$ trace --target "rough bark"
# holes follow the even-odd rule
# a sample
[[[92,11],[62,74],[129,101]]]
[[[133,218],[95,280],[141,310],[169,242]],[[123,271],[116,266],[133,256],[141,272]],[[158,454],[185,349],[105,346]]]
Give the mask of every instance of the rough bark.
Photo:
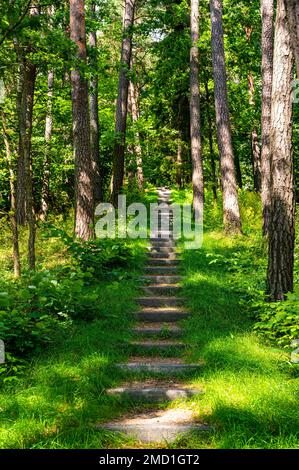
[[[299,79],[299,5],[298,0],[285,0],[285,3],[287,11],[287,16],[290,34],[291,36],[291,42],[294,55],[295,59],[297,76]]]
[[[143,189],[144,178],[143,173],[142,150],[140,142],[140,136],[138,130],[135,130],[133,150],[136,158],[137,172],[137,184],[140,191]],[[129,99],[131,104],[131,108],[132,120],[135,126],[139,118],[138,104],[137,90],[132,81],[130,81],[129,88]]]
[[[226,70],[224,45],[222,19],[222,0],[210,0],[211,19],[212,41],[212,55],[214,82],[217,136],[220,160],[223,201],[223,214],[225,231],[229,233],[241,233],[242,229],[234,164],[234,159],[231,135],[231,131],[229,114]]]
[[[278,0],[276,18],[274,49],[272,98],[271,125],[271,199],[269,233],[268,282],[268,293],[271,301],[279,301],[284,299],[286,293],[293,290],[294,241],[295,237],[295,200],[292,151],[292,89],[291,85],[292,79],[293,57],[291,49],[291,40],[287,24],[284,0]]]
[[[26,60],[25,69],[25,76],[22,103],[23,101],[20,119],[20,130],[22,146],[24,154],[25,187],[26,203],[26,217],[29,231],[28,246],[28,261],[29,269],[34,270],[35,268],[35,235],[36,229],[35,225],[36,219],[35,214],[33,194],[32,169],[31,160],[31,148],[32,126],[32,121],[34,98],[36,75],[36,65]]]
[[[88,106],[88,85],[82,69],[86,63],[86,34],[85,23],[84,0],[70,0],[70,34],[71,40],[77,45],[77,54],[76,58],[78,66],[71,72],[72,96],[73,132],[73,141],[75,165],[75,236],[83,240],[87,240],[93,237],[94,206],[93,171],[90,148],[90,126]]]
[[[121,53],[121,63],[119,75],[118,92],[116,111],[115,134],[115,141],[113,155],[113,162],[111,186],[111,202],[115,207],[117,204],[117,199],[123,185],[124,173],[124,160],[125,144],[127,117],[129,80],[128,75],[130,67],[132,48],[132,29],[134,22],[135,4],[135,0],[126,0],[125,5],[123,21],[123,33]]]
[[[89,34],[89,43],[91,50],[90,62],[92,73],[92,77],[90,83],[89,102],[90,100],[90,130],[91,152],[91,156],[94,175],[94,196],[95,204],[103,201],[102,180],[100,165],[99,140],[99,121],[98,98],[98,76],[96,68],[97,66],[96,54],[97,48],[97,44],[96,31],[91,31]],[[95,12],[95,4],[91,3],[91,15],[94,16]]]
[[[6,152],[6,159],[9,172],[10,196],[10,217],[12,232],[13,257],[14,273],[15,277],[20,277],[21,273],[21,265],[20,260],[19,245],[18,226],[16,218],[16,208],[15,185],[15,177],[13,167],[12,157],[12,153],[9,140],[5,113],[2,110],[2,124],[3,136]]]
[[[24,52],[20,46],[16,35],[14,38],[14,45],[18,59],[19,73],[16,98],[16,106],[18,121],[19,140],[18,149],[17,169],[16,192],[16,220],[19,225],[25,225],[26,221],[26,207],[25,184],[25,176],[24,153],[22,143],[21,134],[26,131],[20,127],[25,124],[25,121],[21,119],[22,112],[22,106],[24,106],[23,94],[24,92],[25,70],[25,64],[26,64]]]
[[[252,163],[254,180],[254,189],[257,193],[261,191],[261,162],[260,149],[258,133],[256,128],[255,127],[251,134],[252,159]]]
[[[54,73],[52,69],[48,73],[48,77],[47,106],[47,110],[45,126],[45,144],[44,163],[44,167],[41,197],[41,201],[40,220],[45,221],[47,217],[49,200],[49,193],[50,171],[50,150],[52,136],[53,120],[53,114],[52,110],[53,104],[53,95],[54,77]]]
[[[271,99],[272,89],[273,67],[273,49],[274,27],[274,0],[261,0],[262,28],[262,109],[262,117],[261,126],[262,138],[261,161],[261,196],[263,212],[263,234],[267,235],[269,228],[269,216],[271,196],[270,195],[270,139],[271,117]]]
[[[206,108],[208,127],[208,134],[210,154],[211,175],[212,183],[212,188],[214,201],[217,201],[217,188],[216,165],[216,161],[213,142],[213,124],[210,109],[210,95],[207,78],[205,81],[206,107]]]
[[[191,0],[190,21],[191,49],[190,47],[190,139],[192,166],[193,205],[194,212],[202,216],[204,203],[204,189],[203,170],[201,146],[200,123],[200,98],[199,75],[199,49],[198,45],[199,37],[199,0]]]

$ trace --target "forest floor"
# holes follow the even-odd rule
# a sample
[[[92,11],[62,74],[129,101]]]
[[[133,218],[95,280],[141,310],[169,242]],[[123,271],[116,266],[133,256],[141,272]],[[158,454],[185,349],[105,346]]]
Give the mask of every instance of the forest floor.
[[[250,307],[250,291],[264,288],[266,252],[258,223],[258,205],[254,197],[247,197],[242,209],[245,224],[243,237],[230,238],[223,235],[217,221],[219,209],[209,204],[203,248],[182,252],[182,267],[184,276],[182,297],[186,297],[192,315],[184,322],[187,362],[204,360],[204,367],[188,379],[188,384],[199,386],[205,391],[203,395],[160,405],[162,409],[180,407],[191,409],[199,420],[210,425],[210,431],[190,434],[171,444],[160,446],[170,448],[299,448],[298,367],[289,363],[289,351],[276,347],[254,331],[255,318]],[[127,344],[134,319],[132,313],[136,307],[133,300],[138,294],[139,280],[144,261],[144,243],[136,241],[135,259],[130,269],[113,280],[99,281],[98,289],[101,293],[100,316],[92,321],[75,321],[68,334],[58,336],[52,346],[34,357],[17,379],[0,386],[0,448],[65,448],[141,448],[145,446],[129,438],[95,429],[95,424],[107,421],[128,413],[144,410],[144,406],[105,395],[105,389],[119,385],[126,379],[125,374],[115,367],[115,363],[125,361],[128,356]],[[41,268],[66,261],[62,246],[40,239],[38,247],[43,248],[43,257],[39,258]],[[176,201],[186,201],[191,194],[180,192],[174,194]],[[0,252],[0,259],[7,258],[7,240]],[[9,262],[2,268],[7,271]]]

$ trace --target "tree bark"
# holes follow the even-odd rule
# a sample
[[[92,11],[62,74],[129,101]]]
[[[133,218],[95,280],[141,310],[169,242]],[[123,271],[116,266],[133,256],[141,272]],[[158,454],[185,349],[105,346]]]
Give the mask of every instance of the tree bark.
[[[198,45],[199,37],[199,0],[191,0],[190,21],[190,34],[191,38],[190,59],[190,142],[191,148],[192,170],[193,204],[194,212],[202,217],[203,213],[204,199],[204,188],[203,171],[200,126],[200,98],[199,75],[199,49]]]
[[[263,234],[267,236],[269,228],[269,215],[271,198],[270,193],[270,140],[271,118],[271,98],[272,90],[273,68],[273,49],[274,27],[274,0],[261,0],[262,28],[262,115],[262,120],[261,124],[262,134],[261,165],[261,196],[263,212]]]
[[[23,149],[21,135],[25,130],[20,127],[25,124],[25,121],[21,119],[22,112],[22,105],[24,105],[23,95],[24,91],[25,71],[25,57],[24,52],[20,46],[16,35],[14,38],[14,44],[19,66],[19,73],[16,98],[16,106],[18,121],[19,142],[18,147],[17,172],[16,189],[16,219],[18,224],[24,226],[26,222],[26,205],[25,182],[24,150]]]
[[[140,141],[140,136],[138,130],[135,130],[133,150],[136,157],[137,173],[137,181],[138,189],[142,192],[144,182],[143,169],[142,155],[142,151]],[[135,126],[139,118],[139,115],[137,103],[138,102],[137,91],[132,81],[130,81],[129,88],[129,99],[131,104],[131,108],[132,120]]]
[[[205,85],[206,103],[206,107],[208,126],[208,134],[210,154],[211,173],[212,181],[212,188],[214,201],[217,201],[217,188],[216,165],[216,161],[213,142],[213,126],[211,114],[210,109],[210,95],[207,78],[206,80],[205,78]]]
[[[102,182],[102,178],[100,166],[99,139],[99,120],[98,97],[98,85],[97,62],[97,44],[96,31],[91,31],[89,34],[89,43],[91,50],[90,62],[92,73],[92,77],[90,83],[90,91],[89,95],[90,107],[90,124],[91,156],[94,175],[94,199],[96,205],[103,200]],[[95,3],[91,3],[91,16],[94,17],[95,11]]]
[[[36,229],[35,225],[36,221],[34,205],[33,192],[32,172],[31,155],[32,120],[34,99],[35,84],[36,78],[36,65],[26,60],[25,67],[25,76],[22,102],[22,106],[20,126],[21,139],[24,156],[25,186],[26,202],[26,216],[29,230],[28,247],[28,261],[29,269],[34,270],[35,268],[35,235]]]
[[[111,186],[111,201],[114,206],[117,206],[117,199],[123,185],[124,173],[124,161],[125,143],[127,118],[128,100],[128,90],[129,84],[128,71],[130,70],[130,66],[132,50],[132,29],[134,22],[135,4],[135,0],[126,0],[125,5],[123,21],[123,35],[121,53],[121,63],[119,76],[118,93],[116,109],[115,140],[113,155],[113,162]]]
[[[44,169],[42,185],[40,220],[45,221],[47,217],[49,200],[49,193],[50,171],[50,150],[52,136],[53,120],[53,113],[52,109],[53,105],[53,95],[54,77],[54,73],[52,69],[48,73],[48,80],[47,103],[47,110],[45,126],[45,146],[44,165]]]
[[[13,257],[14,273],[15,277],[20,277],[21,273],[21,265],[20,260],[19,245],[18,226],[16,218],[16,208],[15,185],[15,177],[13,167],[12,157],[12,153],[9,141],[6,119],[5,113],[2,110],[2,121],[3,137],[6,150],[6,159],[9,172],[10,196],[10,218],[12,230]]]
[[[220,159],[221,174],[223,198],[223,207],[224,227],[226,232],[231,233],[242,233],[242,229],[237,189],[231,133],[228,102],[227,82],[223,33],[222,18],[222,0],[210,0],[212,40],[212,55],[214,82],[215,105],[216,113],[217,136]]]
[[[274,49],[271,124],[271,150],[271,199],[269,233],[268,282],[268,293],[271,301],[279,301],[285,299],[285,294],[293,290],[294,241],[295,237],[295,200],[292,149],[292,89],[291,85],[292,79],[293,57],[291,49],[291,39],[288,29],[284,0],[278,0],[276,18]]]
[[[299,78],[299,5],[298,0],[285,0],[285,3],[287,11],[287,16],[289,29],[291,37],[291,42],[294,55],[295,59],[296,67],[297,78]]]
[[[260,149],[258,133],[256,128],[254,128],[251,134],[252,158],[252,162],[254,181],[254,190],[259,193],[261,190],[261,164]]]
[[[93,237],[94,233],[93,225],[94,219],[94,194],[93,183],[94,185],[93,170],[90,148],[90,126],[88,106],[88,86],[87,81],[84,76],[83,70],[86,63],[86,34],[85,23],[84,0],[70,0],[70,34],[71,40],[77,45],[77,53],[76,57],[78,65],[71,73],[72,95],[73,133],[73,139],[75,166],[75,233],[76,237],[86,241]]]

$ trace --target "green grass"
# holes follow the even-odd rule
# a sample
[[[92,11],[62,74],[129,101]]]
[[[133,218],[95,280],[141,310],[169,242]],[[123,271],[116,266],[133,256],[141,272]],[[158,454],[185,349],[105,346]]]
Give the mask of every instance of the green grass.
[[[205,394],[170,404],[161,403],[160,408],[183,406],[192,409],[199,420],[211,426],[211,431],[191,434],[163,447],[174,448],[299,448],[298,366],[289,365],[289,351],[279,348],[253,331],[255,320],[250,304],[251,292],[265,289],[266,247],[260,235],[260,218],[259,205],[255,195],[241,193],[244,225],[244,237],[227,238],[219,230],[222,211],[209,200],[206,212],[206,228],[203,247],[198,250],[185,251],[182,255],[184,275],[183,294],[193,315],[185,321],[186,361],[205,360],[201,371],[184,379],[189,383],[202,388]],[[99,310],[102,314],[92,322],[75,322],[71,330],[64,336],[57,337],[51,347],[38,356],[34,357],[17,382],[6,383],[0,391],[0,448],[110,448],[143,447],[140,443],[128,438],[95,429],[95,425],[133,411],[145,410],[142,406],[107,396],[104,392],[106,388],[120,384],[129,378],[115,367],[115,363],[126,360],[129,351],[126,345],[135,307],[133,300],[138,291],[138,278],[142,268],[144,243],[136,241],[134,262],[126,276],[114,280],[100,281],[96,288],[102,292]],[[40,266],[48,268],[65,262],[65,251],[61,244],[38,239],[38,254]],[[2,276],[9,278],[10,263],[7,256],[8,243],[0,252],[0,258],[6,261]],[[191,193],[175,193],[174,197],[182,202],[189,198]],[[152,190],[148,197],[154,201]],[[134,377],[143,380],[142,374]]]

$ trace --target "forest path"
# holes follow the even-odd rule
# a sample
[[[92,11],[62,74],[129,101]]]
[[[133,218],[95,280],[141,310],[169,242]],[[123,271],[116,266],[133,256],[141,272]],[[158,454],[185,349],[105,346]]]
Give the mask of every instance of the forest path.
[[[142,442],[152,443],[169,442],[189,431],[200,430],[206,430],[207,426],[197,422],[193,416],[193,412],[179,404],[168,409],[161,406],[175,400],[185,398],[202,393],[201,389],[188,387],[184,380],[201,367],[199,363],[185,363],[184,358],[185,345],[182,340],[183,332],[180,322],[188,316],[189,312],[184,307],[185,299],[178,296],[181,288],[179,283],[182,279],[180,272],[180,261],[173,236],[173,215],[170,208],[171,202],[171,191],[165,188],[158,188],[158,202],[160,206],[157,222],[151,230],[148,260],[145,269],[146,273],[143,277],[144,284],[142,288],[143,296],[136,299],[141,309],[136,313],[137,323],[132,331],[134,339],[130,343],[131,356],[128,362],[117,366],[128,373],[128,382],[121,387],[108,390],[108,394],[132,401],[139,411],[97,427],[99,428],[126,434]],[[145,411],[140,413],[140,404],[145,405]]]

